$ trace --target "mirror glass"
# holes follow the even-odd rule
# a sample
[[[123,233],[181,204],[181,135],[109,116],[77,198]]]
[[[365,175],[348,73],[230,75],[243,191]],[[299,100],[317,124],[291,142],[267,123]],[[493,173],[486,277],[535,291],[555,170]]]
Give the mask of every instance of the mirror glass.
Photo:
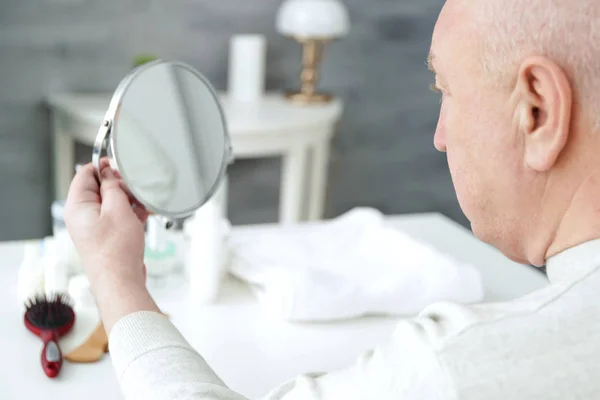
[[[179,63],[158,61],[141,66],[124,80],[115,93],[110,108],[114,114],[108,135],[109,140],[107,151],[113,169],[117,170],[132,195],[150,211],[168,217],[188,216],[207,201],[218,187],[227,165],[230,151],[225,119],[214,90],[205,78],[189,66]]]

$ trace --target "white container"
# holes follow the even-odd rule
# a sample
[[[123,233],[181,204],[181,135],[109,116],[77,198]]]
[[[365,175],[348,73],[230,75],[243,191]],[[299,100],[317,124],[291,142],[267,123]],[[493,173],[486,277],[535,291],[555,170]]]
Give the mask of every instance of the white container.
[[[90,284],[87,275],[83,274],[79,274],[70,278],[68,288],[68,292],[75,304],[77,308],[84,308],[96,307],[95,300],[91,291]]]
[[[55,236],[59,233],[65,231],[66,229],[64,214],[65,201],[61,201],[57,200],[52,203],[51,207],[52,223],[52,227],[53,235]]]
[[[26,243],[24,250],[24,256],[19,268],[18,277],[18,299],[20,303],[24,303],[29,299],[37,295],[44,293],[44,271],[42,262],[43,246],[43,241],[31,241]]]
[[[230,38],[229,57],[228,82],[228,92],[231,99],[243,102],[251,102],[259,100],[263,97],[265,84],[266,42],[264,35],[252,34],[246,35],[237,35]]]
[[[68,292],[69,278],[69,272],[67,263],[59,258],[57,249],[58,245],[53,237],[46,237],[44,240],[44,252],[42,256],[42,263],[44,271],[44,283],[45,293],[49,295],[56,293],[64,293]]]
[[[225,270],[226,251],[225,244],[227,221],[227,189],[228,181],[225,177],[219,189],[209,201],[196,211],[193,217],[186,221],[185,231],[189,239],[189,245],[185,268],[188,281],[190,301],[194,304],[205,304],[215,302],[218,296],[221,283]]]
[[[56,244],[56,250],[58,259],[63,262],[66,263],[69,269],[69,274],[73,275],[78,274],[83,272],[83,265],[66,227],[64,217],[64,201],[56,201],[51,204],[52,225],[52,229],[54,240]]]
[[[161,286],[161,279],[166,277],[177,267],[178,259],[177,247],[170,234],[163,226],[162,216],[148,216],[147,224],[146,239],[146,243],[144,255],[144,261],[146,266],[147,276],[150,284]]]

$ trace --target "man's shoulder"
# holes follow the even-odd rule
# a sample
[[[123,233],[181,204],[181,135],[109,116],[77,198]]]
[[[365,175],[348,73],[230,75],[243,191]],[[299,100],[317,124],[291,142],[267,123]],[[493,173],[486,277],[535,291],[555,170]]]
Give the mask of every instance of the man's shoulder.
[[[599,282],[581,282],[575,285],[553,285],[509,302],[466,306],[447,303],[434,304],[423,311],[418,319],[425,322],[421,326],[428,326],[427,337],[437,362],[462,398],[481,398],[483,393],[486,399],[527,398],[564,398],[564,391],[575,386],[600,392],[600,383],[589,386],[593,375],[600,372],[596,358],[600,351],[600,339],[595,334],[600,328],[600,322],[596,317],[600,311],[600,291],[595,290]],[[556,373],[556,365],[561,365],[563,372],[552,384],[557,397],[548,396],[548,377]]]
[[[452,302],[437,302],[425,308],[416,318],[402,321],[397,327],[396,335],[407,329],[417,329],[426,341],[437,350],[442,350],[462,340],[473,341],[473,336],[480,335],[488,336],[503,330],[504,325],[520,324],[521,318],[530,319],[546,307],[559,299],[564,289],[558,286],[548,285],[547,287],[522,297],[506,302],[471,304],[460,304]]]

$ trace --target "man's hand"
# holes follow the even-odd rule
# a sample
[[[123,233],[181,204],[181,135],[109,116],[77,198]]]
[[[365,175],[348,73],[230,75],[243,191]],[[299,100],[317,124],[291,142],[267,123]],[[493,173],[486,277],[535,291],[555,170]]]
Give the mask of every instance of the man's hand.
[[[108,165],[108,161],[104,158],[101,163],[101,185],[98,184],[92,163],[80,168],[71,184],[65,207],[65,221],[70,235],[83,263],[107,330],[121,317],[128,313],[140,310],[152,310],[156,308],[145,287],[144,246],[144,224],[148,216],[147,211],[141,205],[130,198],[122,187],[122,183]]]

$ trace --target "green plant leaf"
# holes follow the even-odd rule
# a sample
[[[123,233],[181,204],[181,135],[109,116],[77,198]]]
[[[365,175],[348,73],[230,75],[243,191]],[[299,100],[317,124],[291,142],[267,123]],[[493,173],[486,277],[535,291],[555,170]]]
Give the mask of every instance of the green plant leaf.
[[[141,65],[155,60],[159,58],[158,57],[154,55],[150,54],[140,54],[136,56],[135,55],[133,62],[133,67],[137,67]]]

